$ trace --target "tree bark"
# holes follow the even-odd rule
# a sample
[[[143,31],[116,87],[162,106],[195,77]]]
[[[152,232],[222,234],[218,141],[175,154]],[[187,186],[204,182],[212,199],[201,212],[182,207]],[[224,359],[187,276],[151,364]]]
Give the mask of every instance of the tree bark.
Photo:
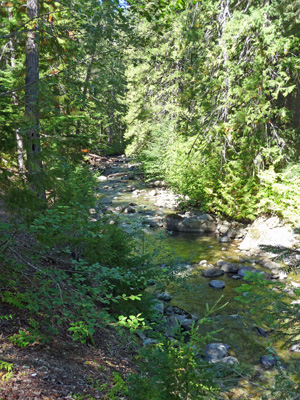
[[[17,153],[18,159],[18,165],[20,173],[24,176],[25,176],[26,170],[24,156],[24,152],[23,139],[21,135],[19,133],[19,129],[17,129],[16,132]],[[14,70],[15,66],[15,52],[13,40],[11,37],[9,42],[10,50],[10,60],[11,66]],[[10,21],[13,17],[12,10],[9,6],[8,11],[8,17]],[[14,93],[13,96],[14,105],[18,107],[18,100],[17,96]]]
[[[36,19],[36,21],[33,21],[31,27],[28,32],[26,46],[26,79],[25,98],[26,102],[25,109],[25,117],[28,125],[26,149],[27,157],[27,168],[29,177],[35,181],[35,177],[41,170],[40,151],[39,118],[38,105],[39,83],[39,46],[38,41],[39,37],[37,23],[38,23],[37,19],[39,14],[39,0],[27,0],[27,15],[29,19]]]

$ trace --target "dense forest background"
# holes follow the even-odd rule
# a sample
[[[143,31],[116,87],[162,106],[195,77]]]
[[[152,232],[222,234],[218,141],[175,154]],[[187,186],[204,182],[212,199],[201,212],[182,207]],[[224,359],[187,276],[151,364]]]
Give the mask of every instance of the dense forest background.
[[[249,222],[261,214],[276,215],[299,228],[300,188],[300,0],[170,0],[137,1],[97,0],[12,0],[0,2],[0,190],[1,194],[0,253],[1,302],[28,313],[31,323],[26,331],[21,331],[13,340],[16,344],[33,343],[38,340],[45,343],[64,329],[72,334],[73,339],[96,346],[95,337],[101,327],[126,327],[133,331],[145,323],[139,313],[149,309],[149,298],[141,294],[153,277],[163,285],[164,280],[174,278],[171,272],[159,269],[139,247],[139,243],[106,218],[91,222],[89,210],[95,206],[97,181],[87,165],[89,154],[113,155],[125,153],[139,162],[146,180],[160,179],[185,199],[183,207],[193,206],[228,219]],[[193,384],[198,379],[192,347],[175,352],[169,347],[148,357],[156,357],[157,365],[163,365],[169,392],[167,399],[212,398],[221,390],[213,372],[202,365],[203,384]],[[143,384],[146,392],[152,390],[151,400],[160,400],[160,378],[154,372],[153,388],[143,377],[131,384],[130,400],[139,399],[136,387]],[[289,378],[275,385],[274,398],[298,399],[294,382]],[[274,291],[269,290],[269,300],[273,302]],[[184,377],[177,373],[183,369],[188,373]],[[290,317],[297,321],[296,312]]]
[[[260,212],[275,212],[296,223],[297,218],[293,211],[298,204],[299,110],[299,2],[212,1],[136,2],[127,3],[87,1],[84,7],[80,1],[65,2],[43,1],[1,3],[1,154],[2,182],[7,177],[9,168],[17,169],[22,182],[26,167],[31,179],[44,190],[52,189],[51,179],[63,161],[75,165],[89,148],[93,152],[117,153],[123,152],[140,157],[147,177],[161,177],[177,192],[189,197],[191,203],[211,211],[224,214],[234,219],[252,219]]]

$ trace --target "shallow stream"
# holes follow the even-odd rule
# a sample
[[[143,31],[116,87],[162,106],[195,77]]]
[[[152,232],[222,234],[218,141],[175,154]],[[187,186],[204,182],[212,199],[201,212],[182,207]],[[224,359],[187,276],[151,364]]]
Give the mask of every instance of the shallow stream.
[[[247,310],[244,305],[235,300],[237,294],[234,290],[245,282],[241,279],[237,280],[226,274],[216,279],[225,281],[225,288],[220,290],[209,286],[210,278],[204,278],[201,274],[203,268],[198,264],[202,260],[207,260],[207,264],[215,264],[220,259],[227,261],[242,263],[246,266],[255,266],[255,260],[250,259],[238,250],[239,242],[220,243],[216,235],[207,235],[191,233],[168,233],[162,228],[152,229],[147,222],[150,218],[162,218],[173,210],[155,206],[155,196],[151,195],[153,188],[149,188],[146,184],[138,180],[128,179],[128,165],[124,159],[118,158],[116,162],[112,161],[106,174],[107,180],[99,182],[99,190],[104,196],[98,201],[105,213],[112,212],[119,215],[120,221],[126,231],[134,235],[142,226],[142,236],[143,250],[152,253],[155,262],[162,264],[167,264],[170,257],[179,261],[186,266],[186,271],[193,274],[188,281],[188,287],[170,285],[166,290],[173,296],[170,304],[181,308],[198,317],[204,317],[207,305],[211,309],[219,300],[219,305],[227,304],[222,308],[217,310],[211,314],[212,320],[211,324],[203,328],[203,332],[208,331],[221,330],[213,337],[231,346],[231,355],[235,355],[239,360],[258,364],[260,357],[267,354],[268,339],[261,337],[253,331],[253,326],[245,326],[243,315]],[[292,355],[287,351],[281,351],[278,346],[277,351],[283,362],[292,358],[299,361],[299,354]],[[136,212],[127,214],[119,213],[121,209],[128,206],[132,204]],[[137,196],[136,190],[140,191]]]

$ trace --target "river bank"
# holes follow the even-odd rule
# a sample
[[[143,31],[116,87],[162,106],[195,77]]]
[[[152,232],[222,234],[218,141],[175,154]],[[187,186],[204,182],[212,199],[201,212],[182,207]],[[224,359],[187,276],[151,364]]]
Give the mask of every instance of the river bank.
[[[172,284],[168,287],[169,300],[161,299],[158,308],[168,323],[172,325],[172,318],[165,314],[165,306],[178,307],[196,318],[203,317],[206,304],[211,309],[222,295],[227,306],[213,315],[215,330],[222,328],[222,334],[216,336],[220,341],[226,339],[234,349],[233,353],[238,354],[242,360],[257,363],[264,354],[266,343],[261,343],[263,328],[258,327],[256,338],[250,333],[253,328],[241,329],[242,324],[239,319],[246,310],[235,300],[237,288],[243,283],[246,272],[256,272],[263,275],[267,280],[285,282],[286,290],[294,297],[293,289],[300,284],[299,277],[290,272],[299,262],[300,257],[299,252],[300,247],[296,229],[284,223],[277,217],[261,217],[247,226],[235,221],[227,221],[199,210],[181,211],[179,205],[183,199],[168,190],[162,181],[144,183],[138,165],[122,156],[113,158],[99,160],[99,166],[95,161],[93,168],[100,171],[98,191],[105,194],[99,201],[97,210],[93,210],[92,218],[107,216],[111,219],[110,223],[120,223],[126,231],[133,235],[135,227],[139,225],[144,232],[143,245],[147,251],[153,251],[156,246],[163,247],[165,254],[173,254],[183,266],[183,274],[189,274],[189,288],[180,288]],[[168,256],[155,259],[164,267],[169,265]],[[282,352],[282,357],[289,358],[289,352]],[[257,352],[259,346],[261,354]]]

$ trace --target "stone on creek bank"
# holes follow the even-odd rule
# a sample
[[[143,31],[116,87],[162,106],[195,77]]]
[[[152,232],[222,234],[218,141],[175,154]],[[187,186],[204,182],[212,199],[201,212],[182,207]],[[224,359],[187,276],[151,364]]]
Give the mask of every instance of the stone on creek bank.
[[[185,316],[181,315],[175,314],[170,316],[167,320],[165,328],[165,335],[168,337],[174,338],[179,329],[183,329],[185,331],[190,331],[193,323],[193,319],[187,319]]]
[[[209,362],[214,363],[221,362],[224,358],[228,356],[228,352],[229,346],[225,344],[221,343],[211,343],[206,346],[204,350],[204,359]]]
[[[163,301],[154,299],[152,302],[151,309],[151,310],[156,311],[160,314],[163,314],[164,312],[164,303]]]
[[[171,297],[170,293],[166,292],[161,293],[157,294],[157,299],[160,300],[168,302],[169,301],[172,299],[172,295]]]
[[[225,283],[224,281],[216,280],[212,280],[209,282],[209,286],[210,286],[216,289],[221,289],[225,288]]]
[[[182,216],[178,214],[171,214],[165,217],[164,226],[167,230],[182,232],[194,232],[205,233],[214,232],[216,229],[216,223],[212,217],[208,214],[195,215],[191,216]]]
[[[227,236],[223,236],[219,238],[219,243],[229,243],[231,242],[231,238]]]
[[[276,364],[277,360],[273,356],[269,355],[265,355],[260,358],[260,362],[263,368],[265,369],[269,369],[273,368]]]
[[[296,343],[289,347],[289,351],[291,352],[300,353],[300,343]]]
[[[205,277],[216,277],[224,275],[224,271],[223,271],[220,269],[208,269],[204,271],[203,270],[202,275]]]
[[[111,211],[117,213],[115,212],[120,213],[131,214],[136,213],[136,209],[129,205],[127,206],[118,206],[114,208],[111,209]]]
[[[282,221],[277,217],[273,217],[269,218],[265,217],[260,217],[253,222],[251,226],[247,229],[247,233],[240,245],[240,250],[245,251],[249,251],[253,254],[263,254],[269,251],[272,253],[276,248],[292,248],[297,241],[296,235],[293,230],[289,225],[284,225]]]
[[[237,358],[232,356],[228,356],[223,358],[219,361],[221,362],[229,365],[239,364],[239,362]]]

